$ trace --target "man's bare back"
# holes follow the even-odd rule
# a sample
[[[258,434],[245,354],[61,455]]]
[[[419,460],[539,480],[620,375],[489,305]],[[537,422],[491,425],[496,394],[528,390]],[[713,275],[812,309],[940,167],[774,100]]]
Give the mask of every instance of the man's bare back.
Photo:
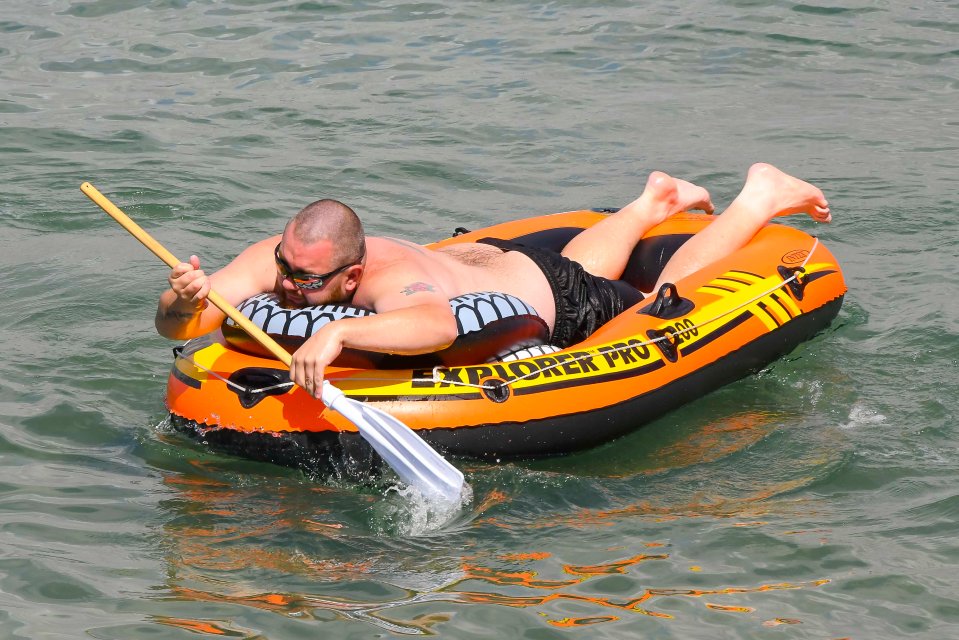
[[[511,294],[532,306],[552,330],[555,319],[555,309],[551,291],[545,276],[532,260],[520,253],[503,251],[490,245],[470,243],[451,246],[436,250],[389,238],[367,237],[367,248],[369,255],[363,282],[353,299],[355,304],[381,312],[387,310],[376,304],[382,299],[381,292],[388,287],[410,288],[410,295],[416,292],[416,285],[434,287],[447,299],[474,292],[493,291]],[[430,282],[411,282],[404,284],[397,280],[395,270],[401,264],[415,264],[430,277]]]

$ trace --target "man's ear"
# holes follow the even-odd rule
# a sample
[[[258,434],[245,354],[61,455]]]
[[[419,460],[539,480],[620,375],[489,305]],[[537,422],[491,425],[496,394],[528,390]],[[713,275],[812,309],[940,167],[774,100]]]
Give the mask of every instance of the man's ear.
[[[365,266],[361,264],[357,264],[350,267],[346,272],[346,278],[345,287],[347,291],[354,291],[358,287],[364,271]]]

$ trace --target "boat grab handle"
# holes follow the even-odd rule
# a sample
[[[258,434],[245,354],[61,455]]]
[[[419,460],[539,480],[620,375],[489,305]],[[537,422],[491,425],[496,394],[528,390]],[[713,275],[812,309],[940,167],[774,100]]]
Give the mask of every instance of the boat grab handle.
[[[695,306],[693,302],[680,296],[677,289],[676,285],[672,283],[664,283],[659,289],[653,303],[640,310],[639,313],[650,315],[662,319],[671,319],[685,315],[691,311]]]

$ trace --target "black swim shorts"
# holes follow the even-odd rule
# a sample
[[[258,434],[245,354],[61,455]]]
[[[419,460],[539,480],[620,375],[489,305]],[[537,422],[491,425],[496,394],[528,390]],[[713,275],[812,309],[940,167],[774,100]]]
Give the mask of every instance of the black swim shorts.
[[[553,250],[527,246],[509,241],[486,237],[477,242],[499,248],[504,251],[516,251],[529,257],[542,271],[550,285],[556,306],[556,321],[549,344],[564,348],[582,341],[607,322],[643,299],[643,295],[625,282],[611,280],[590,274],[580,264],[565,257]]]

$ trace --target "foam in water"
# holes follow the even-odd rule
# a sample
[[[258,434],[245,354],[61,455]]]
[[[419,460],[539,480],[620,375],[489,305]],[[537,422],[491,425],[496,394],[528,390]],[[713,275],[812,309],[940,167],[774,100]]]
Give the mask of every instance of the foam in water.
[[[415,488],[400,484],[393,484],[384,491],[385,499],[374,506],[374,520],[371,528],[379,533],[404,536],[427,536],[442,531],[455,521],[472,501],[473,495],[470,485],[466,484],[459,501],[450,502],[433,496],[426,496]]]
[[[849,422],[842,424],[841,427],[848,429],[884,423],[887,417],[875,411],[866,406],[865,402],[860,400],[854,403],[850,410],[849,417]]]

